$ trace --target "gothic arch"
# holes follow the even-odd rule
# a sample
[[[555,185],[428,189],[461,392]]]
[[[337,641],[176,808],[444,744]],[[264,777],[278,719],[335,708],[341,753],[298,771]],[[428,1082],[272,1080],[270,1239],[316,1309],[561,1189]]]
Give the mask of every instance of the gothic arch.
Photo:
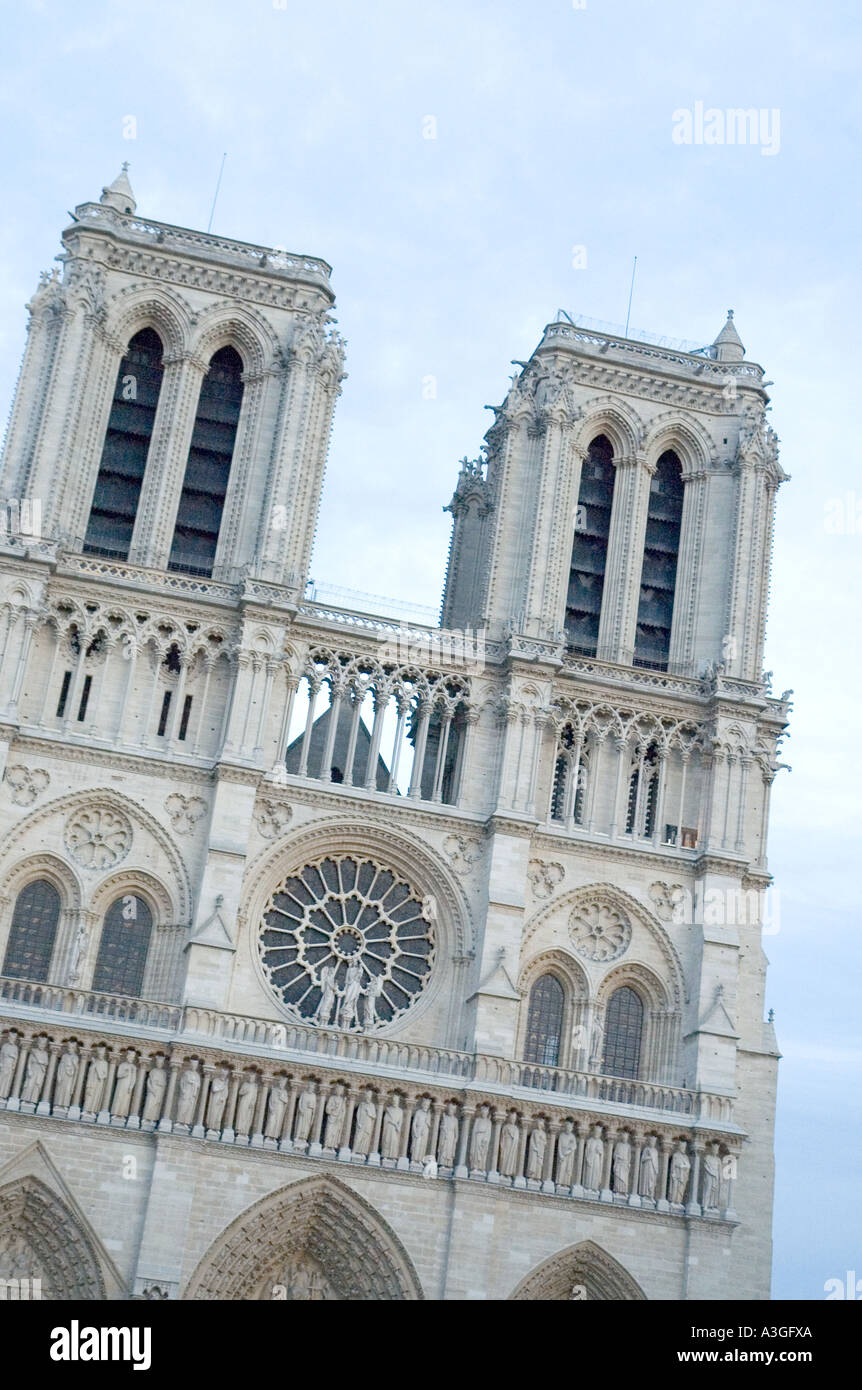
[[[717,466],[716,444],[704,427],[695,418],[682,416],[675,411],[663,412],[651,422],[643,447],[650,465],[654,465],[665,450],[673,450],[678,456],[682,469],[682,476],[685,481],[694,473]]]
[[[409,838],[389,825],[338,817],[316,822],[282,838],[249,864],[245,874],[243,898],[240,915],[244,921],[257,922],[270,895],[285,877],[301,868],[313,857],[327,853],[374,854],[385,856],[393,870],[413,880],[417,889],[436,896],[441,953],[462,955],[474,949],[474,935],[471,915],[459,884],[438,854],[425,842]]]
[[[179,356],[188,350],[192,317],[190,306],[180,295],[164,286],[148,283],[129,286],[120,291],[107,305],[106,330],[123,355],[131,338],[144,327],[151,327],[162,340],[164,355],[168,357]]]
[[[181,1297],[191,1300],[264,1300],[272,1297],[272,1286],[288,1284],[290,1263],[301,1257],[316,1264],[337,1298],[350,1301],[398,1301],[423,1299],[422,1289],[411,1260],[400,1240],[372,1205],[335,1177],[310,1177],[268,1195],[234,1220],[206,1251]]]
[[[0,1278],[41,1278],[43,1298],[55,1300],[99,1300],[107,1298],[105,1284],[98,1258],[87,1234],[70,1209],[38,1177],[26,1176],[0,1187]]]
[[[269,1000],[274,997],[264,972],[257,947],[257,928],[269,897],[285,879],[316,859],[329,855],[371,856],[405,879],[421,897],[432,895],[435,901],[436,965],[427,984],[410,1008],[411,1025],[439,998],[441,992],[452,983],[451,964],[453,957],[467,955],[474,947],[473,923],[467,901],[451,870],[427,844],[411,839],[387,825],[339,817],[313,823],[279,839],[246,867],[238,921],[257,977]],[[390,1026],[396,1033],[401,1021],[397,1019],[383,1029],[385,1036]]]
[[[232,346],[241,358],[245,376],[257,374],[279,364],[279,341],[269,322],[248,306],[229,302],[215,305],[201,313],[195,321],[195,334],[191,345],[194,356],[208,365],[215,352],[226,346]]]
[[[624,962],[611,969],[602,979],[596,992],[596,1000],[599,1005],[604,1006],[616,990],[624,986],[629,986],[641,999],[646,1009],[654,1010],[673,1008],[673,1002],[665,983],[650,969],[636,962]]]
[[[576,448],[585,455],[591,442],[600,434],[604,434],[612,445],[615,464],[622,457],[629,457],[643,450],[645,423],[634,409],[621,399],[603,395],[584,403],[576,437]]]
[[[523,938],[523,950],[546,922],[553,917],[567,915],[576,907],[599,901],[616,907],[646,930],[655,942],[664,960],[666,976],[663,983],[668,999],[667,1006],[678,1010],[688,999],[681,960],[669,936],[655,915],[637,898],[615,885],[603,883],[593,883],[580,886],[545,905],[526,925]]]
[[[51,882],[60,894],[61,910],[78,909],[83,905],[83,891],[79,878],[68,864],[58,856],[48,851],[34,853],[12,863],[0,880],[0,903],[5,898],[12,900],[16,899],[21,890],[34,880],[44,878]]]
[[[137,802],[113,788],[95,787],[62,797],[44,805],[20,821],[6,839],[0,859],[0,876],[3,872],[2,863],[10,858],[14,848],[34,835],[38,839],[38,827],[53,816],[60,814],[68,817],[73,811],[83,808],[102,808],[113,809],[128,817],[132,825],[144,828],[156,843],[170,867],[174,888],[172,914],[175,921],[187,921],[190,911],[191,896],[187,868],[172,839],[156,819]],[[136,872],[133,857],[125,867],[131,873]]]
[[[576,1301],[644,1301],[646,1296],[638,1284],[619,1262],[592,1241],[583,1241],[552,1256],[531,1272],[517,1287],[509,1298],[521,1301],[563,1301],[571,1299],[573,1289],[584,1290],[575,1294]]]

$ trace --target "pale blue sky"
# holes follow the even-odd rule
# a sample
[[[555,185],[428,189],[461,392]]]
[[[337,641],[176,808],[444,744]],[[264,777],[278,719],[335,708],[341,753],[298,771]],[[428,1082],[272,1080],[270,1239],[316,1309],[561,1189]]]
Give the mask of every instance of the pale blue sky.
[[[0,104],[6,147],[6,213],[0,226],[0,408],[7,410],[24,341],[24,303],[55,254],[68,207],[95,197],[127,158],[140,212],[168,222],[205,228],[222,152],[228,155],[213,231],[319,255],[331,262],[350,375],[339,403],[313,570],[318,580],[438,604],[449,534],[448,502],[460,455],[474,456],[516,359],[527,357],[558,307],[604,320],[624,321],[633,254],[639,255],[631,325],[675,337],[710,342],[731,305],[748,352],[774,379],[772,414],[791,481],[780,494],[767,660],[778,691],[793,686],[796,706],[786,758],[794,768],[775,782],[770,862],[781,892],[780,931],[765,942],[772,964],[767,994],[784,1052],[779,1093],[774,1295],[822,1299],[824,1281],[862,1267],[859,1211],[860,1083],[859,741],[853,730],[862,665],[858,651],[862,503],[854,398],[857,394],[860,25],[857,4],[769,0],[711,5],[690,0],[551,0],[424,4],[251,0],[145,0],[142,4],[31,0],[7,11]],[[672,113],[697,103],[780,111],[780,150],[772,157],[751,146],[674,144]],[[826,532],[826,504],[851,492],[861,509],[854,529]],[[437,399],[422,399],[422,379],[437,377]],[[437,139],[422,139],[426,116],[436,117]],[[574,246],[586,247],[586,269],[572,267]],[[126,116],[136,118],[136,139],[122,138]]]

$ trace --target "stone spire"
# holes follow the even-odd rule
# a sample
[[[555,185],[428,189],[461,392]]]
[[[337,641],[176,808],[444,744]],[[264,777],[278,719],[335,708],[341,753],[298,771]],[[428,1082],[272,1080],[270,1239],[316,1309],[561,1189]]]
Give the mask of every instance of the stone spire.
[[[745,350],[733,321],[733,311],[731,308],[726,322],[712,345],[716,348],[716,358],[720,361],[740,361],[744,358]]]
[[[128,162],[124,162],[120,173],[111,184],[103,188],[100,199],[101,204],[109,206],[122,213],[133,214],[136,208],[136,201],[127,174]]]

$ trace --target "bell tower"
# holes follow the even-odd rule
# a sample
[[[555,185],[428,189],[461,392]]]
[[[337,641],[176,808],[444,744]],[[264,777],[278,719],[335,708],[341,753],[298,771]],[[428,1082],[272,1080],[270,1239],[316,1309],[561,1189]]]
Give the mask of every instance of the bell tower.
[[[43,537],[71,550],[140,566],[235,582],[246,575],[302,591],[310,556],[334,405],[343,375],[343,344],[332,326],[330,267],[322,260],[179,228],[139,217],[126,166],[95,203],[80,204],[62,235],[61,273],[44,274],[31,303],[28,342],[10,423],[3,469],[3,489],[11,497],[40,499]]]
[[[776,437],[767,424],[763,368],[748,362],[731,313],[713,345],[681,352],[593,331],[566,322],[552,322],[495,413],[481,460],[464,462],[452,503],[454,529],[444,605],[443,625],[487,627],[493,640],[509,629],[605,662],[695,676],[714,663],[741,679],[757,679],[761,669],[775,493],[785,476],[778,463]]]

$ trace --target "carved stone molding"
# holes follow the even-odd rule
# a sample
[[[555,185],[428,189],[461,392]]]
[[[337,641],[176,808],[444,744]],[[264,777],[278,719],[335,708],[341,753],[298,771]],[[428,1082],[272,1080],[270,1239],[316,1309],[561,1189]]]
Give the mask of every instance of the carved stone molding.
[[[201,798],[193,796],[187,797],[178,793],[173,793],[165,799],[165,809],[170,817],[173,829],[179,834],[188,834],[192,832],[196,823],[203,817],[207,810],[207,803]]]
[[[404,1301],[424,1297],[410,1258],[400,1241],[370,1204],[337,1179],[311,1177],[271,1194],[235,1220],[206,1253],[182,1297],[189,1299],[248,1300],[281,1298],[285,1271],[294,1278],[299,1262],[305,1262],[308,1274],[316,1270],[332,1296],[347,1300]],[[302,1278],[290,1298],[312,1298],[314,1280]]]
[[[566,869],[560,864],[555,862],[547,863],[540,861],[531,861],[528,872],[529,880],[534,897],[540,899],[549,899],[564,879]]]
[[[50,776],[46,770],[39,768],[29,768],[22,765],[16,765],[6,768],[5,781],[9,788],[12,801],[18,805],[25,806],[32,805],[50,783]]]

